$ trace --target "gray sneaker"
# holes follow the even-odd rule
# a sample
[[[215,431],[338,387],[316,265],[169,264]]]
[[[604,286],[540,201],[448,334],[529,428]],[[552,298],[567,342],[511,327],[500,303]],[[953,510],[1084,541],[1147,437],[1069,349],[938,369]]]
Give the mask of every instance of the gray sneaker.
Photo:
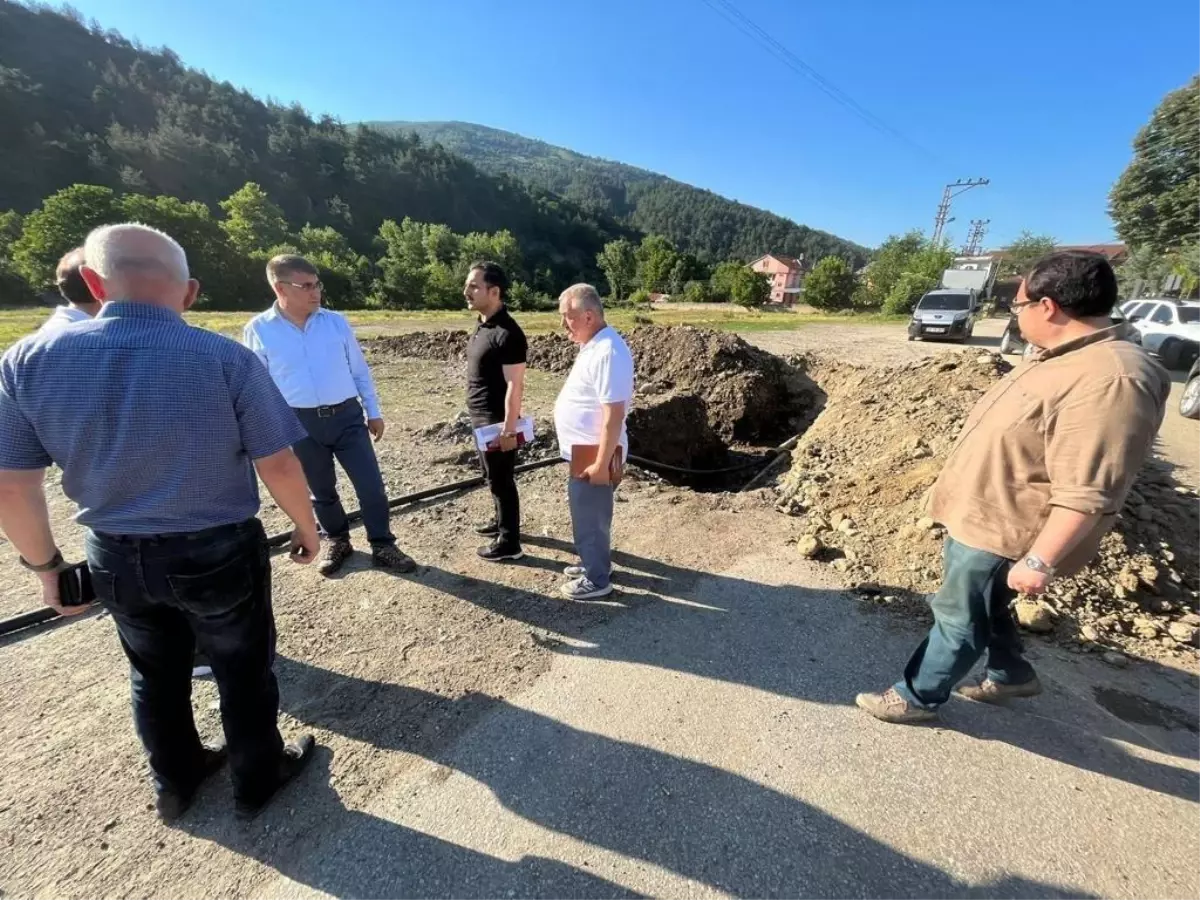
[[[587,576],[586,570],[584,566],[580,565],[569,565],[563,569],[563,574],[569,578],[574,579]],[[610,580],[615,572],[614,571],[610,566],[609,574]]]
[[[609,595],[613,590],[611,583],[604,587],[598,587],[585,576],[581,576],[563,585],[560,590],[565,597],[576,600],[593,599]]]
[[[856,705],[881,721],[902,724],[913,724],[935,720],[938,716],[934,711],[921,708],[908,703],[893,687],[881,693],[859,693],[856,698]]]

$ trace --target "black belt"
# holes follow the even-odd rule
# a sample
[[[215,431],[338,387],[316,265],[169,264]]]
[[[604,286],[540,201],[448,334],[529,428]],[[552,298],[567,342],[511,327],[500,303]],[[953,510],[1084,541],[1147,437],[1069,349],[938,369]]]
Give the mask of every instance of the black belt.
[[[309,408],[294,408],[297,413],[305,413],[314,414],[319,418],[327,418],[331,417],[341,410],[353,403],[357,403],[357,397],[352,397],[337,404],[327,405]]]
[[[114,534],[93,530],[97,537],[111,542],[130,543],[149,543],[153,544],[178,541],[205,541],[231,534],[245,532],[260,526],[256,517],[239,522],[207,528],[198,531],[152,534]]]

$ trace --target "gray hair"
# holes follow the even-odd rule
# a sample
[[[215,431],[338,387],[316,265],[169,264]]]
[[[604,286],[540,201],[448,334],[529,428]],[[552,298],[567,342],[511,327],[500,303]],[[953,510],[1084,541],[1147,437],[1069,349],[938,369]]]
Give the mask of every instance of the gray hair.
[[[189,280],[189,270],[185,251],[173,238],[161,231],[139,223],[122,223],[95,228],[87,237],[83,249],[87,267],[107,280],[126,274],[147,274],[167,277],[178,283]]]
[[[580,283],[567,288],[560,296],[560,302],[565,301],[571,306],[582,311],[593,311],[602,318],[604,313],[604,307],[599,293],[591,284]]]

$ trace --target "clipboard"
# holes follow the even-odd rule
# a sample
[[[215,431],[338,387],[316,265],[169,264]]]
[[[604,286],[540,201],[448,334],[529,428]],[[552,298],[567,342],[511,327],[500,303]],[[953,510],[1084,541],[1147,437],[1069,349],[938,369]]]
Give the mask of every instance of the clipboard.
[[[596,462],[599,450],[599,445],[577,445],[571,445],[570,474],[572,478],[581,478],[584,470]],[[615,488],[623,478],[623,449],[619,444],[613,454],[609,467],[610,484]]]

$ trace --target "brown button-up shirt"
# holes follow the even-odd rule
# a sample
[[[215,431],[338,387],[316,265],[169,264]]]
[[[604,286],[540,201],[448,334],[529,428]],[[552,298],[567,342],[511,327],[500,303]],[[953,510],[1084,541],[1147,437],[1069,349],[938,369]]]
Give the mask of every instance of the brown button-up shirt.
[[[929,513],[958,542],[1014,560],[1023,557],[1033,545],[1054,506],[1100,516],[1093,531],[1057,566],[1061,574],[1074,574],[1090,562],[1119,511],[1141,465],[1150,452],[1164,414],[1170,384],[1167,372],[1140,347],[1123,339],[1127,325],[1118,325],[1044,352],[1021,364],[987,393],[972,410],[929,497]]]

